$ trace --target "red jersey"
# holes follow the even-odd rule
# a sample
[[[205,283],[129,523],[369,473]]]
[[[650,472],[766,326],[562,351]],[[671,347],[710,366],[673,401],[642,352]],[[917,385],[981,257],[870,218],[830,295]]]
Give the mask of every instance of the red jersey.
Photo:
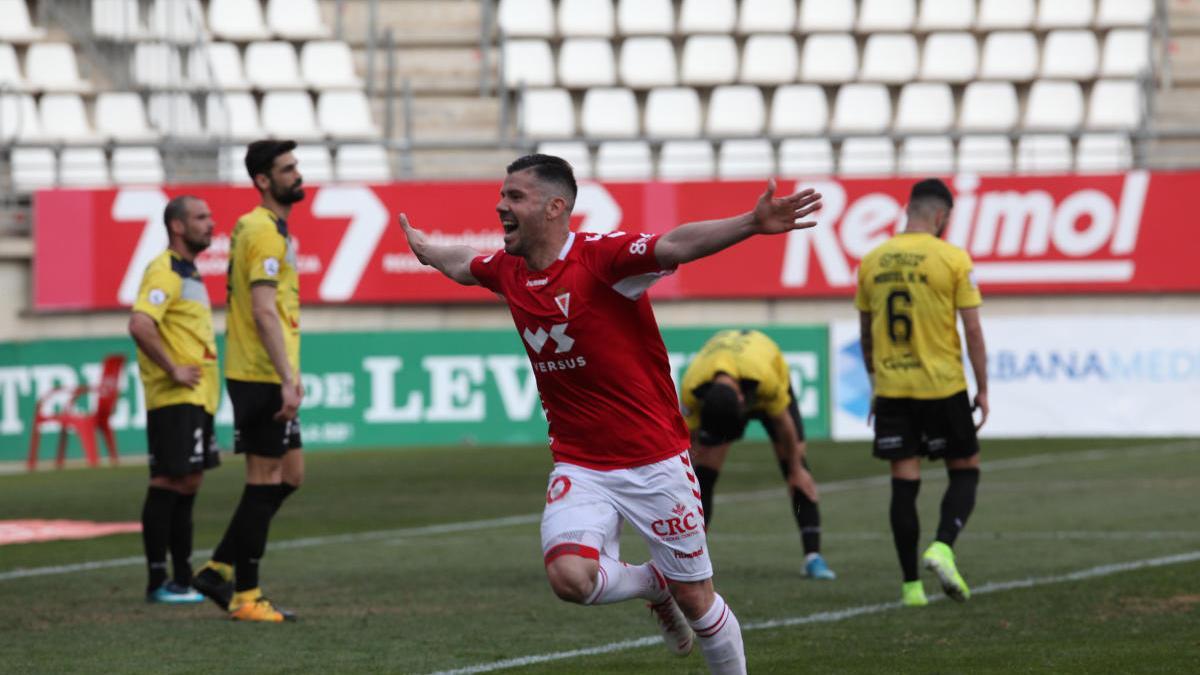
[[[529,357],[549,424],[550,447],[555,460],[601,471],[642,466],[675,456],[689,447],[689,433],[681,415],[665,347],[645,291],[666,273],[653,255],[658,236],[617,232],[605,235],[571,233],[556,262],[541,272],[530,271],[523,258],[500,252],[473,259],[470,272],[481,285],[505,297]]]

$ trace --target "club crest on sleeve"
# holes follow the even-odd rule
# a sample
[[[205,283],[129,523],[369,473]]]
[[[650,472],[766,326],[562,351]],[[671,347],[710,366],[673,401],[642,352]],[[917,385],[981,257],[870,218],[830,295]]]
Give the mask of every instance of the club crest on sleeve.
[[[167,296],[166,292],[161,289],[154,288],[149,291],[147,298],[150,304],[157,306],[162,304],[166,300]]]
[[[263,269],[265,274],[269,276],[277,276],[279,272],[279,261],[275,258],[266,258],[263,262]]]

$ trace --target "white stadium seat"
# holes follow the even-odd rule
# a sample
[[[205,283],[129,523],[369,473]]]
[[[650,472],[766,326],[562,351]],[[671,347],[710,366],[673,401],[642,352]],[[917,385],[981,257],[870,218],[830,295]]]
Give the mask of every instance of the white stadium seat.
[[[1018,101],[1016,91],[1013,85],[1007,82],[973,82],[968,84],[962,97],[959,121],[959,128],[968,131],[1008,131],[1016,125],[1018,118]]]
[[[181,43],[191,44],[207,38],[208,34],[203,9],[199,0],[154,0],[149,13],[148,25],[151,35],[160,39]]]
[[[7,91],[26,91],[28,87],[27,82],[21,72],[14,46],[6,43],[0,43],[0,89]]]
[[[317,126],[312,99],[307,92],[285,92],[275,91],[264,94],[261,104],[261,116],[263,127],[267,134],[276,138],[291,139],[299,141],[316,139],[322,136]]]
[[[1132,149],[1129,137],[1123,134],[1083,134],[1079,140],[1077,149],[1076,170],[1082,173],[1113,173],[1127,170],[1132,167]]]
[[[1147,27],[1154,14],[1154,0],[1099,0],[1096,22],[1098,27],[1134,26]]]
[[[1038,44],[1033,34],[1025,31],[997,31],[989,34],[984,41],[982,63],[979,75],[980,79],[990,79],[1016,81],[1027,81],[1036,77],[1038,64]]]
[[[945,137],[912,137],[904,140],[901,146],[897,169],[899,174],[918,176],[941,175],[954,173],[954,147],[952,141]]]
[[[683,51],[681,80],[683,84],[702,86],[709,86],[733,83],[738,73],[738,59],[737,48],[732,35],[694,35],[686,39]]]
[[[645,134],[653,138],[695,138],[701,136],[701,105],[699,96],[695,89],[689,87],[653,88],[647,96],[645,108]]]
[[[975,38],[971,33],[961,32],[948,32],[944,33],[933,33],[925,39],[920,76],[921,80],[941,81],[953,83],[963,83],[975,79],[978,71],[979,49]]]
[[[59,171],[58,176],[59,184],[70,187],[96,187],[105,186],[110,183],[107,161],[103,149],[95,148],[67,147],[61,151],[59,158]]]
[[[979,0],[979,4],[976,27],[982,31],[987,31],[1001,29],[1024,29],[1032,26],[1035,16],[1035,5],[1034,0]]]
[[[98,141],[98,136],[93,130],[87,118],[82,98],[76,94],[44,94],[39,101],[39,113],[42,128],[48,139],[69,143]]]
[[[208,95],[206,103],[206,112],[207,128],[210,135],[218,138],[242,141],[250,141],[262,138],[267,135],[261,124],[258,106],[253,96],[246,92],[215,92]]]
[[[0,4],[0,42],[15,43],[22,43],[35,42],[42,39],[46,36],[46,31],[32,24],[25,0],[2,0]]]
[[[729,136],[755,136],[761,134],[765,125],[766,114],[762,91],[757,87],[749,85],[726,85],[714,88],[710,98],[706,126],[706,135],[718,137]]]
[[[122,41],[140,39],[148,35],[140,20],[138,0],[91,0],[92,31],[97,37],[111,40]]]
[[[555,63],[548,41],[541,39],[510,39],[503,43],[503,64],[505,84],[510,87],[540,87],[553,86],[555,82]]]
[[[0,142],[16,141],[35,142],[44,140],[39,116],[36,105],[32,96],[27,94],[0,92]]]
[[[724,141],[719,145],[717,173],[721,179],[752,179],[767,178],[775,173],[775,156],[770,142],[765,139],[740,139]]]
[[[157,141],[160,135],[149,127],[142,98],[134,92],[102,92],[97,95],[95,103],[95,114],[96,130],[103,138],[127,143],[150,142]]]
[[[241,55],[236,45],[228,42],[210,42],[191,49],[188,60],[188,79],[191,84],[203,88],[212,88],[227,91],[245,91],[250,89],[250,83],[246,80],[243,69]]]
[[[1012,146],[1008,138],[1004,136],[985,135],[981,136],[965,136],[960,139],[958,147],[958,171],[968,173],[1001,174],[1011,173],[1013,167]]]
[[[300,64],[303,77],[310,87],[320,90],[343,89],[362,89],[363,83],[356,73],[351,49],[346,42],[335,40],[307,41],[302,47],[300,53]]]
[[[619,32],[624,35],[666,35],[674,33],[674,12],[671,0],[618,0],[617,13],[617,22]]]
[[[975,18],[975,0],[921,0],[919,15],[916,26],[919,31],[954,30],[966,30],[973,27]]]
[[[56,181],[56,161],[53,151],[48,148],[13,147],[11,151],[11,161],[12,181],[15,188],[22,191],[30,191],[42,188],[52,187]]]
[[[776,136],[820,134],[827,128],[829,116],[828,103],[824,89],[817,85],[802,84],[781,86],[775,89],[772,101],[768,129],[770,135]]]
[[[537,153],[560,157],[567,161],[572,167],[575,177],[582,180],[591,178],[593,174],[591,155],[587,144],[581,141],[554,141],[540,143],[537,148]]]
[[[385,182],[391,180],[391,170],[389,164],[388,154],[385,148],[376,144],[343,144],[338,146],[335,167],[338,180],[342,181],[365,182]]]
[[[761,34],[750,36],[746,41],[741,62],[741,72],[739,81],[744,83],[766,85],[779,85],[795,81],[799,67],[799,52],[795,39],[789,35],[768,35]]]
[[[949,85],[942,83],[916,83],[905,84],[900,92],[893,130],[900,132],[930,132],[947,131],[953,126],[955,119],[955,104],[953,95]]]
[[[716,171],[714,152],[711,142],[705,140],[679,140],[664,142],[660,151],[657,175],[662,180],[712,179],[715,175]]]
[[[575,135],[575,116],[574,107],[569,93],[565,89],[552,88],[527,90],[523,95],[520,110],[520,127],[523,134],[532,138],[565,138]]]
[[[734,31],[737,18],[737,9],[735,0],[683,0],[681,5],[678,28],[680,33],[688,34],[703,33],[728,34]]]
[[[144,42],[136,45],[133,56],[132,67],[133,81],[138,87],[152,89],[179,89],[184,83],[182,53],[176,45],[164,42]]]
[[[161,154],[157,148],[149,147],[118,147],[113,150],[111,165],[113,182],[119,185],[143,185],[158,186],[164,182],[165,176]]]
[[[797,17],[797,3],[793,0],[742,0],[740,7],[737,31],[742,34],[765,33],[791,33],[796,25]]]
[[[589,89],[584,95],[581,111],[581,129],[584,135],[603,138],[622,138],[638,136],[639,132],[638,106],[632,90],[625,88],[598,88]]]
[[[612,0],[560,0],[558,10],[558,20],[559,32],[564,36],[574,36],[611,37],[614,33],[614,12]]]
[[[1089,30],[1054,30],[1047,35],[1043,49],[1040,78],[1058,78],[1076,80],[1087,80],[1095,77],[1099,67],[1099,49],[1094,31]]]
[[[218,148],[218,175],[223,182],[238,185],[252,185],[244,163],[245,145],[228,146]]]
[[[1073,154],[1069,137],[1061,134],[1034,134],[1021,136],[1017,142],[1016,172],[1028,174],[1049,173],[1059,174],[1070,172],[1073,161]]]
[[[1137,127],[1142,119],[1143,107],[1142,96],[1137,82],[1132,80],[1098,80],[1092,88],[1088,106],[1087,127],[1091,129],[1131,129]]]
[[[1040,29],[1073,28],[1082,28],[1090,25],[1093,20],[1095,0],[1039,0],[1037,16],[1035,26]]]
[[[263,19],[262,7],[259,0],[209,0],[208,9],[208,26],[217,38],[234,41],[244,41],[267,40],[270,36]]]
[[[305,84],[300,76],[298,60],[295,50],[290,43],[282,41],[253,42],[245,50],[245,68],[247,78],[253,87],[260,90],[293,90],[305,88]]]
[[[678,82],[678,68],[675,50],[669,39],[662,37],[632,37],[623,41],[619,57],[619,72],[621,83],[634,88],[646,88],[662,86],[675,86]]]
[[[857,28],[858,32],[871,33],[885,31],[908,31],[913,27],[916,13],[915,0],[861,0],[858,16]]]
[[[271,31],[282,38],[295,41],[328,39],[332,34],[321,18],[318,0],[267,0],[266,13],[267,23]]]
[[[601,180],[626,181],[648,180],[653,174],[650,148],[648,144],[642,141],[611,141],[601,143],[597,152],[595,167],[596,177]]]
[[[840,175],[853,176],[880,176],[889,175],[895,172],[895,148],[891,139],[884,137],[853,137],[843,139],[840,150],[838,171]]]
[[[808,36],[804,43],[802,50],[800,79],[805,82],[828,84],[838,84],[855,80],[858,70],[858,48],[852,35],[847,34],[818,34]]]
[[[32,88],[48,92],[87,93],[92,90],[91,84],[80,78],[74,48],[68,43],[35,43],[28,47],[25,57],[25,69],[26,79]]]
[[[497,12],[497,23],[506,37],[551,37],[555,34],[554,23],[554,13],[551,0],[500,0]]]
[[[1108,32],[1104,42],[1102,63],[1100,73],[1101,77],[1133,78],[1149,66],[1150,33],[1141,29],[1113,29]]]
[[[798,25],[799,32],[803,33],[836,31],[841,32],[847,32],[854,29],[856,16],[856,5],[855,0],[804,0],[800,5],[800,13]]]
[[[826,176],[834,174],[833,147],[827,138],[802,138],[800,139],[785,139],[780,143],[778,171],[781,175],[795,177]]]
[[[319,184],[333,182],[334,178],[333,162],[330,151],[327,147],[317,144],[302,144],[297,146],[293,152],[296,159],[305,184]]]
[[[1028,129],[1039,130],[1072,130],[1080,127],[1084,116],[1084,100],[1082,90],[1078,82],[1040,80],[1033,83],[1028,96],[1023,126]]]
[[[885,131],[890,125],[892,120],[891,101],[887,88],[880,84],[847,84],[839,88],[835,101],[831,130],[837,133],[876,133]]]
[[[603,38],[567,38],[560,47],[558,76],[560,84],[569,88],[581,88],[611,86],[616,83],[616,66],[611,41]]]
[[[322,132],[333,138],[371,138],[380,136],[379,129],[372,120],[370,104],[365,93],[361,90],[326,91],[319,95],[317,105],[317,123]]]
[[[858,76],[861,81],[881,82],[897,84],[911,81],[916,77],[918,68],[918,50],[915,38],[910,34],[873,34],[868,37],[864,50],[862,68]]]
[[[150,95],[147,107],[147,113],[150,125],[163,135],[188,138],[198,138],[204,136],[199,110],[190,95],[181,93],[156,93]]]

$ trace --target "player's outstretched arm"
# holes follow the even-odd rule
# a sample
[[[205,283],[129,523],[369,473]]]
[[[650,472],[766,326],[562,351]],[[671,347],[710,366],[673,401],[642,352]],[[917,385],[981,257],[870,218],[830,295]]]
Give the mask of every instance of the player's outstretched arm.
[[[968,355],[977,384],[977,392],[973,405],[981,411],[981,419],[977,425],[977,429],[981,428],[986,423],[990,410],[988,399],[988,389],[986,347],[978,307],[959,309],[963,322]]]
[[[756,234],[776,234],[816,226],[816,220],[802,220],[821,208],[821,195],[810,188],[782,198],[775,198],[776,183],[772,178],[752,211],[730,218],[689,223],[679,226],[661,237],[655,248],[657,261],[665,269],[671,269],[681,264],[714,254]]]
[[[471,261],[480,254],[470,247],[457,245],[438,245],[431,243],[425,233],[411,226],[405,214],[401,213],[399,217],[400,224],[407,238],[410,247],[414,254],[422,264],[433,267],[449,278],[463,285],[479,285],[470,269]]]

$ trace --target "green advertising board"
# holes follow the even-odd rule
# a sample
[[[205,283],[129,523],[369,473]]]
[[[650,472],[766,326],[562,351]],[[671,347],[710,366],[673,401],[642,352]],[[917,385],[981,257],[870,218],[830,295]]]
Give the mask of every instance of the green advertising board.
[[[306,449],[338,449],[467,444],[545,444],[546,425],[529,364],[517,333],[512,329],[305,334],[302,345],[303,382],[306,394],[301,413],[302,433]],[[121,382],[122,394],[111,419],[121,454],[139,454],[145,452],[145,407],[131,340],[120,338],[100,338],[0,344],[0,462],[25,459],[35,400],[54,388],[93,383],[99,378],[100,362],[107,353],[123,353],[130,357]],[[810,438],[829,438],[829,367],[827,329],[823,326],[763,327],[780,345],[792,369],[794,387]],[[663,329],[676,381],[692,355],[716,330],[709,328]],[[223,395],[216,422],[218,439],[223,449],[232,446],[232,411],[227,394]],[[41,458],[52,457],[57,433],[54,424],[43,427]],[[75,438],[71,438],[68,456],[82,456]],[[762,430],[753,424],[747,437],[763,438]]]

